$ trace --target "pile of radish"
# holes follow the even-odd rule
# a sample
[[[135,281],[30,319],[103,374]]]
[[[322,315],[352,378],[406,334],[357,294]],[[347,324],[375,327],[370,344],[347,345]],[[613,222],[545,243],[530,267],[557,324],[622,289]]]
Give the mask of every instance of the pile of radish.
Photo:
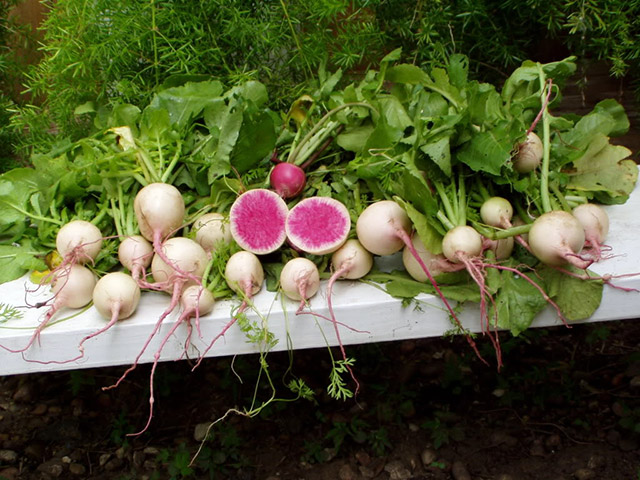
[[[436,296],[451,319],[451,330],[466,336],[470,347],[483,362],[477,341],[459,320],[459,302],[479,302],[478,329],[489,339],[496,353],[495,364],[501,366],[499,330],[510,330],[516,335],[526,327],[509,317],[508,285],[522,285],[523,302],[533,305],[527,315],[529,322],[548,304],[565,323],[592,313],[569,311],[547,292],[546,282],[563,275],[577,289],[583,279],[609,284],[613,279],[595,277],[587,268],[606,258],[609,221],[599,203],[623,203],[634,187],[638,172],[625,160],[617,163],[619,177],[632,178],[623,190],[605,187],[590,191],[581,161],[595,148],[614,150],[607,137],[624,130],[625,117],[617,106],[608,102],[592,113],[622,124],[599,132],[596,122],[582,122],[550,114],[552,91],[576,69],[573,59],[546,65],[525,62],[506,83],[502,91],[468,79],[464,59],[454,55],[447,69],[438,69],[432,78],[414,65],[396,64],[392,53],[382,61],[380,70],[338,91],[339,73],[326,80],[303,115],[273,115],[260,103],[265,89],[255,82],[219,95],[227,110],[205,117],[205,106],[176,121],[175,131],[191,131],[188,143],[169,136],[134,140],[135,129],[114,125],[103,133],[119,169],[130,174],[117,177],[112,166],[93,218],[69,202],[56,204],[69,222],[56,219],[55,249],[61,260],[44,275],[41,286],[51,285],[49,309],[23,349],[2,348],[29,358],[29,349],[60,309],[93,306],[106,321],[105,326],[84,337],[68,359],[52,358],[50,362],[73,362],[89,354],[92,340],[133,315],[146,291],[163,292],[169,298],[133,363],[110,388],[116,388],[137,365],[165,321],[173,322],[154,353],[150,377],[148,422],[137,434],[147,431],[153,417],[155,372],[165,344],[186,324],[183,358],[188,356],[193,332],[202,337],[200,322],[219,308],[219,299],[236,299],[227,321],[212,338],[202,338],[207,347],[197,355],[194,369],[226,333],[244,322],[255,308],[253,300],[269,279],[300,321],[312,317],[330,323],[342,359],[333,361],[331,394],[345,399],[361,388],[340,336],[341,328],[354,328],[341,321],[334,308],[334,283],[378,277],[377,257],[389,257],[396,270],[387,273],[381,286],[398,278]],[[240,136],[253,128],[271,139],[254,158],[241,148]],[[219,119],[239,108],[249,108],[234,136],[222,138],[221,132],[235,124]],[[458,285],[473,286],[471,296],[448,298]],[[486,103],[500,110],[477,119],[478,106]],[[312,298],[320,294],[327,313],[312,310]],[[145,110],[140,116],[140,136],[149,129]],[[338,376],[344,371],[350,373],[353,391]]]

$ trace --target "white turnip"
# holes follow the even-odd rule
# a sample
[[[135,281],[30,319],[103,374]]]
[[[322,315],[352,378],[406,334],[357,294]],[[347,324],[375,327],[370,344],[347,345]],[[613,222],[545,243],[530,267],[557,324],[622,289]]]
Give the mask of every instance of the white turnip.
[[[293,247],[303,252],[315,255],[324,255],[336,251],[347,239],[351,226],[351,222],[348,209],[340,201],[327,197],[310,197],[302,200],[291,209],[287,217],[285,226],[287,238]]]
[[[508,228],[511,226],[511,222],[513,215],[513,208],[510,202],[506,198],[495,196],[484,201],[480,209],[480,215],[483,222],[490,226],[498,228]]]
[[[300,301],[300,306],[298,311],[301,311],[308,300],[316,294],[320,286],[319,272],[317,266],[309,259],[302,257],[298,257],[290,260],[286,263],[281,271],[280,278],[280,286],[284,294],[289,298],[296,301]]]
[[[592,262],[579,256],[585,242],[585,235],[584,230],[578,219],[568,212],[558,210],[543,214],[534,221],[529,233],[529,245],[532,252],[541,262],[553,266],[562,266],[568,263],[578,268],[586,269]]]
[[[195,241],[201,245],[207,253],[211,253],[215,251],[219,245],[230,243],[232,239],[229,225],[225,216],[219,213],[212,212],[201,215],[194,223],[192,229],[195,234]]]
[[[229,215],[231,234],[233,238],[242,249],[255,254],[266,254],[274,251],[281,247],[286,238],[285,223],[288,213],[288,208],[284,200],[275,192],[265,189],[254,189],[241,194],[232,204]]]
[[[578,206],[573,209],[572,213],[578,220],[584,229],[585,237],[585,246],[589,247],[596,262],[602,259],[602,250],[603,244],[608,234],[609,228],[609,218],[605,210],[601,207],[592,203],[586,203]]]
[[[411,238],[415,249],[423,263],[426,265],[434,278],[443,273],[450,272],[460,269],[456,265],[451,263],[441,254],[435,254],[428,250],[424,245],[417,233],[414,233]],[[403,264],[407,272],[415,280],[421,282],[427,282],[429,279],[409,248],[405,246],[402,252],[402,258]]]
[[[513,159],[513,169],[522,174],[531,172],[540,166],[543,155],[543,145],[541,140],[538,135],[533,132],[528,133],[525,141],[519,145],[516,154]]]
[[[67,223],[60,228],[56,237],[56,248],[59,254],[63,258],[62,266],[70,264],[84,264],[88,262],[92,263],[96,258],[102,247],[102,235],[99,229],[91,223],[83,220],[74,220]]]
[[[130,271],[132,278],[136,281],[145,279],[146,273],[146,269],[150,266],[153,255],[153,246],[145,238],[140,235],[132,235],[124,238],[121,242],[118,249],[118,259],[123,266]]]

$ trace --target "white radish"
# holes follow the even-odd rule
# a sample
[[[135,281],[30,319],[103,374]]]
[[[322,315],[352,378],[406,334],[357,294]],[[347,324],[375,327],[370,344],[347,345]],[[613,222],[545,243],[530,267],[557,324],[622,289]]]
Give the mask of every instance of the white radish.
[[[273,252],[282,246],[286,238],[285,224],[288,213],[288,207],[284,200],[275,192],[265,189],[253,189],[245,192],[238,197],[231,206],[229,214],[231,236],[242,249],[255,254],[265,254]]]
[[[231,242],[232,238],[230,228],[227,220],[225,216],[219,213],[211,212],[213,213],[207,213],[199,217],[193,224],[192,231],[195,232],[195,240],[209,253],[214,252],[220,244],[227,244]]]
[[[589,203],[579,205],[573,209],[572,213],[578,220],[584,229],[585,237],[585,244],[589,246],[592,250],[596,261],[602,260],[602,246],[608,234],[609,228],[609,218],[605,210],[596,204]]]
[[[84,266],[76,264],[71,264],[54,270],[51,285],[51,290],[53,295],[51,304],[43,319],[35,330],[26,346],[17,350],[13,350],[3,346],[1,347],[13,353],[18,353],[26,351],[34,342],[38,337],[40,333],[48,324],[53,316],[62,308],[69,308],[76,309],[84,307],[91,302],[94,287],[96,283],[96,278],[93,272]]]
[[[60,228],[56,237],[56,248],[59,254],[63,259],[63,265],[70,263],[75,263],[82,264],[94,261],[102,248],[102,235],[99,229],[90,222],[82,220],[74,220],[67,223]]]
[[[141,234],[156,247],[162,243],[165,239],[175,234],[184,222],[185,208],[184,201],[178,189],[172,185],[164,183],[151,183],[142,188],[134,198],[134,209]]]
[[[210,313],[213,309],[215,302],[213,295],[209,290],[198,285],[190,285],[183,290],[180,300],[182,312],[179,318],[174,323],[160,343],[160,345],[154,354],[154,360],[151,369],[149,381],[150,394],[149,395],[149,413],[147,421],[144,427],[139,432],[127,434],[127,436],[136,436],[140,435],[146,431],[150,425],[153,417],[153,409],[155,401],[154,394],[154,377],[161,354],[166,344],[175,333],[181,324],[186,323],[188,328],[187,339],[185,343],[185,354],[189,346],[192,333],[192,328],[190,319],[195,317],[198,331],[200,331],[199,324],[200,316]],[[135,363],[125,374],[135,367]],[[151,340],[153,334],[149,339],[147,343]],[[136,364],[140,357],[137,357]]]
[[[506,198],[495,196],[484,201],[480,209],[480,215],[483,222],[490,226],[498,228],[507,228],[511,226],[511,222],[513,215],[513,208],[510,202]]]
[[[558,210],[543,214],[534,221],[529,233],[529,245],[532,252],[541,262],[553,266],[562,266],[568,263],[583,269],[588,267],[591,262],[578,256],[585,243],[585,234],[582,226],[576,217],[567,212]]]
[[[299,311],[303,308],[307,300],[314,296],[318,292],[320,285],[319,271],[316,265],[309,259],[302,257],[298,257],[290,260],[286,263],[281,271],[280,278],[280,285],[283,292],[290,299],[301,302]]]
[[[286,220],[286,235],[292,246],[300,251],[314,255],[323,255],[334,252],[346,241],[351,228],[351,222],[349,212],[346,206],[338,200],[327,197],[310,197],[302,200],[290,210]]]
[[[134,280],[144,279],[146,270],[150,266],[153,255],[153,246],[145,238],[140,235],[133,235],[124,238],[121,242],[118,249],[118,259],[123,266],[131,272],[131,275]]]
[[[543,145],[541,140],[538,135],[531,131],[527,136],[526,140],[518,146],[518,150],[513,160],[513,168],[519,173],[529,173],[536,169],[541,163],[543,155]]]
[[[463,225],[465,226],[457,226],[447,232],[443,239],[442,244],[443,255],[452,263],[464,263],[464,260],[467,259],[480,256],[482,252],[482,236],[471,226]]]
[[[495,259],[499,261],[504,260],[511,257],[515,244],[514,237],[506,237],[506,238],[495,240],[486,240],[485,242],[486,248],[490,250],[494,253]]]
[[[249,304],[252,297],[259,292],[264,282],[264,271],[259,259],[255,254],[244,250],[235,253],[228,259],[225,269],[225,280],[230,288],[242,297],[242,302],[235,314],[231,319],[213,339],[203,352],[193,369],[197,368],[207,353],[213,346],[217,340],[221,337],[234,325],[237,320],[238,316],[242,314]]]
[[[416,251],[424,264],[426,265],[434,278],[442,273],[454,271],[456,267],[449,263],[443,254],[435,254],[428,250],[424,245],[417,233],[414,233],[411,238]],[[420,265],[407,246],[404,246],[402,253],[402,262],[408,274],[415,280],[423,283],[429,281],[428,277]]]
[[[151,265],[151,272],[160,289],[170,292],[175,290],[176,283],[181,284],[181,288],[186,282],[192,282],[199,284],[207,266],[209,259],[204,249],[195,241],[185,237],[174,237],[164,242],[162,249],[164,253],[163,257],[154,254]],[[182,288],[178,289],[182,292]]]

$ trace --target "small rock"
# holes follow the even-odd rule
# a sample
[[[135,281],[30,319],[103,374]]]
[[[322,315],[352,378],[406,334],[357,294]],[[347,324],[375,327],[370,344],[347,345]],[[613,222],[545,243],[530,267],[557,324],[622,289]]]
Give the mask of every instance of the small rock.
[[[57,478],[61,476],[64,471],[64,467],[59,459],[52,459],[38,466],[37,470],[46,474],[52,477]]]
[[[402,462],[398,461],[392,461],[384,466],[384,470],[389,474],[389,480],[405,480],[410,479],[412,475],[410,471]]]
[[[194,428],[194,432],[193,437],[196,442],[200,442],[204,440],[209,432],[210,427],[211,423],[209,422],[204,422],[206,423],[201,423],[197,424]]]
[[[516,480],[514,479],[516,478],[509,474],[500,474],[494,479],[497,480]]]
[[[607,433],[606,438],[607,442],[611,444],[612,445],[617,446],[617,445],[620,440],[621,436],[619,432],[615,430],[609,430]]]
[[[633,377],[632,377],[629,383],[630,387],[633,388],[640,388],[640,375],[638,375]]]
[[[614,402],[611,407],[612,412],[619,417],[623,417],[625,414],[625,410],[623,405],[619,402]]]
[[[144,452],[140,450],[136,450],[133,454],[132,459],[133,462],[136,467],[141,467],[143,464],[146,456]]]
[[[624,437],[619,440],[618,445],[621,450],[625,452],[629,452],[637,449],[638,447],[638,442],[634,438],[628,437]]]
[[[374,479],[377,474],[375,470],[367,466],[360,466],[359,469],[361,476],[366,479]]]
[[[533,443],[530,449],[530,455],[533,456],[544,456],[545,453],[544,448],[541,441],[537,439],[533,442]]]
[[[500,445],[505,445],[508,447],[513,447],[518,444],[518,440],[514,437],[502,431],[496,431],[491,434],[490,439],[491,444]]]
[[[111,454],[109,453],[103,453],[105,454],[101,454],[99,458],[99,466],[103,467],[109,461],[111,457]]]
[[[16,462],[18,458],[18,454],[14,450],[4,449],[0,451],[0,462],[5,463],[14,463]]]
[[[62,409],[60,406],[56,405],[52,405],[48,407],[48,413],[52,415],[59,415],[62,413]]]
[[[356,474],[353,470],[349,464],[345,464],[340,467],[338,474],[338,476],[340,480],[355,480],[357,475]]]
[[[7,480],[16,480],[18,477],[19,473],[19,469],[15,467],[8,467],[0,470],[0,478],[3,478]]]
[[[123,464],[124,463],[122,459],[116,457],[109,460],[104,466],[105,470],[109,471],[113,471],[119,469]]]
[[[70,457],[68,456],[63,456],[61,459],[62,463],[67,464],[73,463]]]
[[[437,457],[437,453],[434,449],[426,448],[421,454],[421,460],[424,466],[429,466],[434,462],[436,461]]]
[[[85,466],[79,463],[71,463],[69,466],[69,472],[74,475],[79,476],[83,475],[87,472]]]
[[[369,454],[367,452],[363,451],[357,451],[355,455],[357,462],[361,465],[366,466],[370,464],[371,462],[371,458]]]
[[[22,385],[15,391],[12,398],[16,402],[23,403],[27,403],[32,401],[33,397],[33,393],[32,388],[28,385]]]
[[[588,480],[592,479],[596,477],[596,475],[594,471],[588,468],[580,468],[573,473],[574,478],[577,480]]]
[[[560,436],[556,434],[555,434],[548,436],[545,440],[545,446],[550,449],[552,450],[556,450],[557,448],[561,446],[562,441]]]
[[[160,451],[158,448],[150,446],[143,448],[143,453],[146,455],[158,455]]]
[[[596,470],[603,467],[606,463],[606,459],[604,456],[600,455],[594,454],[589,459],[587,466],[589,469]]]
[[[48,411],[48,406],[44,404],[40,403],[39,403],[32,409],[31,414],[39,416],[44,414]]]
[[[116,453],[116,457],[121,460],[124,458],[125,452],[125,448],[123,447],[121,447],[117,449],[115,453]]]
[[[143,464],[143,468],[146,470],[155,471],[157,468],[157,464],[155,461],[149,460],[145,460]]]
[[[466,465],[462,462],[458,460],[453,462],[452,467],[451,473],[454,480],[471,480],[471,476],[467,469]]]
[[[418,432],[420,431],[420,427],[414,423],[409,423],[408,426],[409,430],[414,433]]]
[[[36,461],[42,461],[44,458],[45,447],[41,444],[36,442],[32,442],[24,448],[24,455],[29,458]]]

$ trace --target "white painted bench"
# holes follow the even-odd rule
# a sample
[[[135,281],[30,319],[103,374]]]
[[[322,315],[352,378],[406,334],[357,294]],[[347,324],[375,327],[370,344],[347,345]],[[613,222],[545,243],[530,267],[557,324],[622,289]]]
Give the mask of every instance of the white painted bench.
[[[22,355],[0,350],[0,375],[132,364],[160,315],[168,305],[168,295],[145,292],[135,315],[116,324],[112,329],[85,343],[85,355],[80,361],[68,363],[38,363],[52,361],[63,361],[76,356],[78,343],[83,337],[106,325],[93,306],[79,314],[71,310],[60,311],[53,319],[54,324],[44,329],[38,342]],[[402,306],[402,302],[371,285],[340,281],[334,288],[334,309],[338,320],[363,333],[340,327],[343,344],[358,344],[440,336],[452,326],[440,300],[430,295],[420,295],[421,309]],[[296,316],[297,303],[283,299],[263,289],[254,299],[256,308],[268,322],[268,328],[279,340],[274,350],[313,348],[336,344],[335,332],[329,322],[308,315]],[[640,272],[640,187],[634,193],[625,205],[607,207],[612,224],[607,242],[616,256],[591,267],[596,273],[617,275]],[[605,287],[602,304],[587,322],[640,318],[640,293]],[[237,301],[220,301],[211,314],[201,318],[202,339],[194,332],[188,356],[196,359],[230,319],[230,312]],[[25,308],[23,318],[0,325],[0,344],[13,349],[24,347],[44,314],[45,309]],[[236,324],[216,344],[206,356],[223,356],[256,352],[256,346],[248,342]],[[25,307],[25,278],[0,285],[0,302],[18,307]],[[179,327],[163,349],[161,361],[175,360],[183,355],[187,329],[186,324]],[[178,317],[177,310],[167,318],[140,361],[150,362],[162,339]],[[473,331],[480,331],[478,308],[470,303],[459,317],[463,325]],[[561,321],[549,307],[536,318],[533,327],[561,325]],[[311,311],[328,315],[325,293],[322,289],[311,301]],[[619,286],[640,289],[640,276],[631,276],[615,281]],[[43,289],[37,296],[29,295],[29,303],[33,304],[51,295]],[[250,318],[258,318],[251,311]]]

